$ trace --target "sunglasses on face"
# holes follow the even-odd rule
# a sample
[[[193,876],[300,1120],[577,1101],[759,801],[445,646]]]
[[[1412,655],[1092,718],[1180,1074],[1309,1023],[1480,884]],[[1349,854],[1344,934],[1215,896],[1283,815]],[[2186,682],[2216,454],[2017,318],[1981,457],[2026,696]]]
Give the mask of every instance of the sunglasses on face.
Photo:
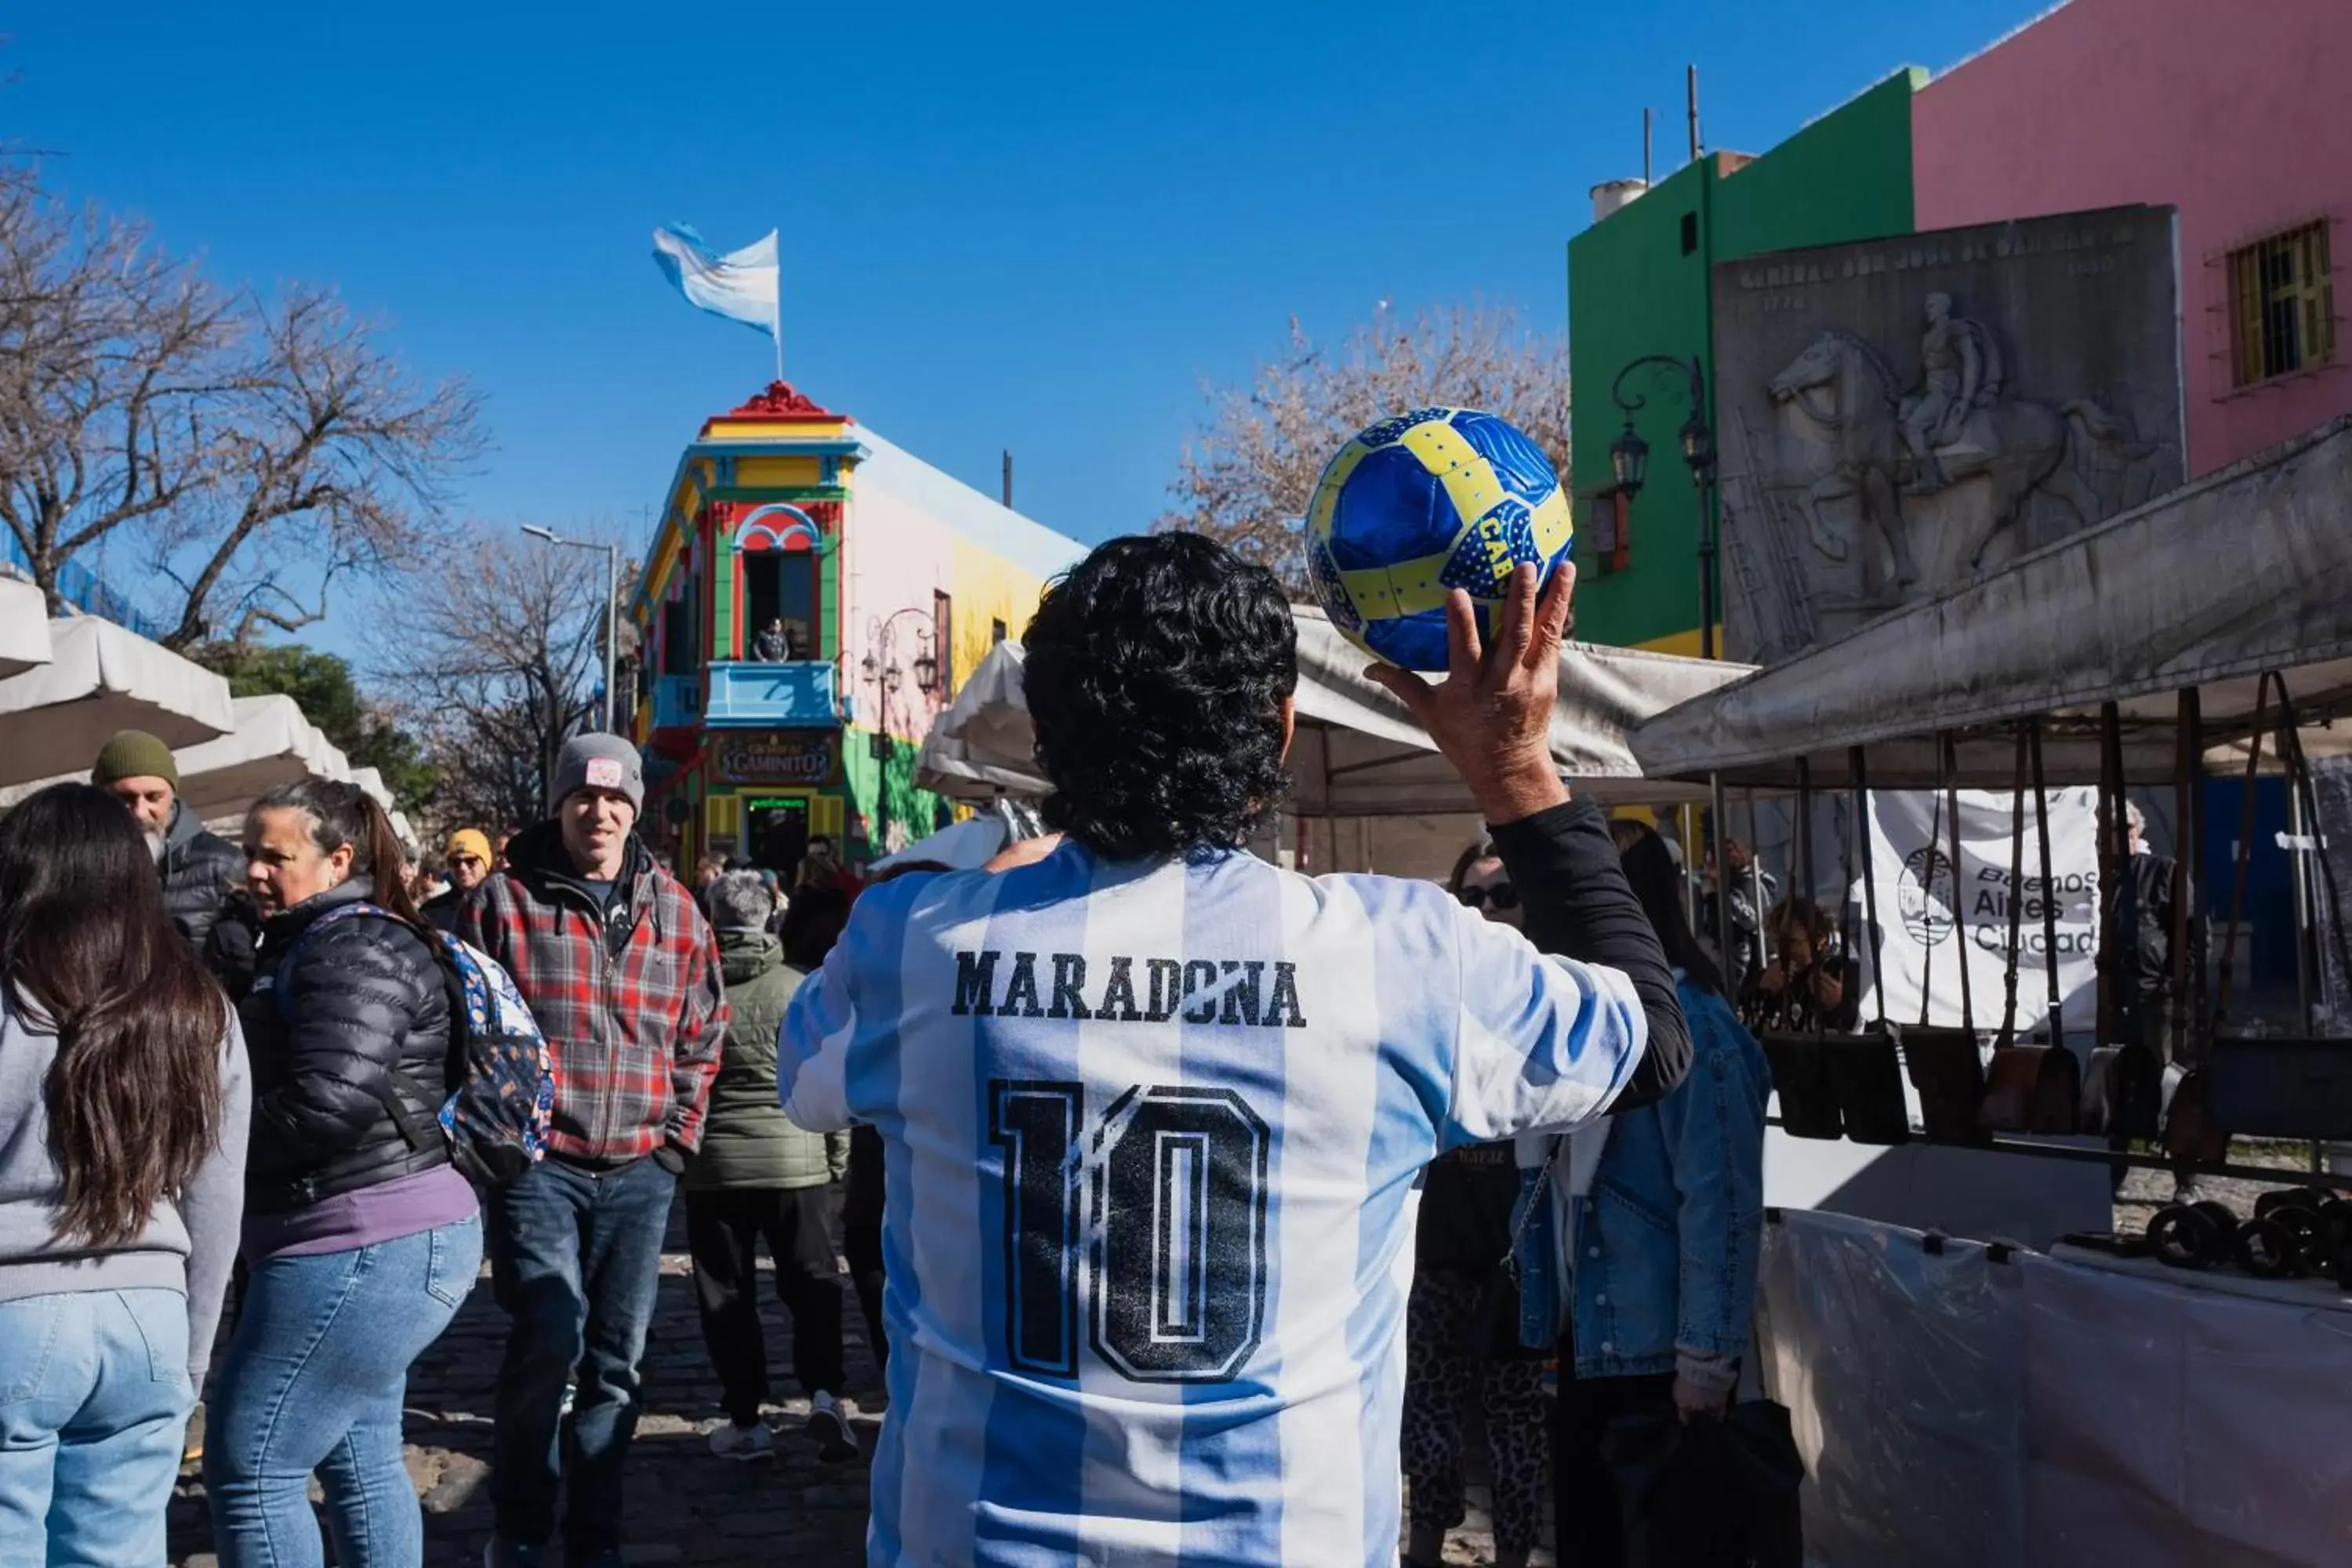
[[[1483,886],[1468,886],[1462,889],[1458,896],[1461,903],[1474,910],[1489,906],[1498,910],[1509,910],[1518,907],[1520,900],[1515,886],[1507,881]]]

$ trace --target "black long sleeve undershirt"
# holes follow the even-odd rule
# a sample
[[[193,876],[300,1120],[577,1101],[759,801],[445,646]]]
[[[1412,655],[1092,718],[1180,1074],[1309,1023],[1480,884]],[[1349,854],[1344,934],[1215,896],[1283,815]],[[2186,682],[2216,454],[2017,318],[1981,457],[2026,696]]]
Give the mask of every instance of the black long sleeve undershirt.
[[[1492,838],[1522,900],[1525,933],[1539,951],[1618,970],[1631,978],[1647,1020],[1647,1047],[1630,1081],[1609,1109],[1614,1112],[1654,1102],[1680,1084],[1691,1067],[1692,1047],[1672,973],[1655,932],[1629,886],[1601,813],[1590,802],[1572,801],[1492,830]]]

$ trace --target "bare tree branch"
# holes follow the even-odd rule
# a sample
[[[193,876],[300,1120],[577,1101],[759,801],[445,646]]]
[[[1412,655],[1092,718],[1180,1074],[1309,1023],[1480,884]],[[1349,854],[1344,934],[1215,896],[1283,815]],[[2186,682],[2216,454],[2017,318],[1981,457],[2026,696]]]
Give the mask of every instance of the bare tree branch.
[[[0,519],[55,610],[61,605],[60,577],[73,562],[121,536],[181,591],[164,609],[167,645],[184,649],[207,638],[216,602],[245,607],[340,574],[384,574],[416,563],[445,533],[445,484],[483,450],[478,398],[460,383],[412,387],[370,323],[354,320],[330,292],[297,286],[273,304],[210,283],[190,264],[159,250],[145,225],[56,201],[29,176],[0,179]],[[185,576],[169,568],[183,554],[194,564]]]
[[[373,658],[377,669],[396,688],[442,778],[436,802],[450,820],[519,826],[541,816],[543,782],[563,742],[587,725],[595,711],[593,694],[601,666],[603,567],[592,552],[543,547],[478,533],[439,553],[432,592],[406,597],[394,624],[383,626]]]
[[[1569,472],[1569,369],[1564,341],[1522,330],[1512,310],[1460,304],[1401,321],[1384,306],[1333,353],[1312,342],[1293,318],[1286,353],[1260,367],[1246,388],[1203,387],[1211,406],[1202,427],[1185,447],[1171,492],[1176,502],[1154,528],[1204,532],[1276,571],[1296,599],[1308,596],[1298,532],[1317,479],[1330,457],[1351,434],[1390,415],[1430,404],[1484,408],[1509,419],[1547,450],[1565,480]]]

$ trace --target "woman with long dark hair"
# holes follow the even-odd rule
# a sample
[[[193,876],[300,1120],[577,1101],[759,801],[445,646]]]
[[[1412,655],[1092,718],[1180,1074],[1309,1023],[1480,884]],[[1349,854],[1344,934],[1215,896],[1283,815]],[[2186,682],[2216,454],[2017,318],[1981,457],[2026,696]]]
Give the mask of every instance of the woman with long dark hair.
[[[1402,1402],[1402,1450],[1412,1510],[1406,1563],[1412,1568],[1442,1563],[1446,1534],[1467,1517],[1465,1405],[1476,1405],[1488,1456],[1497,1568],[1524,1568],[1539,1533],[1548,1468],[1541,1355],[1518,1344],[1519,1299],[1506,1263],[1513,1251],[1513,1205],[1519,1185],[1510,1142],[1467,1144],[1442,1154],[1427,1167],[1417,1233],[1415,1276],[1407,1305],[1407,1366]],[[1456,900],[1488,921],[1519,930],[1523,917],[1516,888],[1492,844],[1481,839],[1458,858],[1449,885]]]
[[[421,923],[402,880],[403,853],[383,808],[356,785],[307,780],[271,790],[251,808],[245,828],[248,889],[265,916],[253,991],[240,1005],[256,1079],[242,1254],[250,1273],[209,1416],[205,1473],[224,1568],[321,1563],[321,1542],[306,1489],[314,1471],[322,1482],[339,1562],[348,1568],[404,1568],[422,1560],[422,1515],[403,1462],[402,1410],[408,1366],[442,1332],[475,1283],[483,1247],[476,1195],[452,1163],[436,1115],[447,1090],[453,1018],[435,934]]]
[[[205,1373],[236,1247],[248,1110],[245,1047],[226,998],[166,917],[152,860],[135,820],[102,790],[68,783],[34,794],[0,821],[0,1563],[161,1563],[165,1554],[165,1511],[181,1458],[183,1431]]]
[[[1683,904],[1681,872],[1663,839],[1645,825],[1612,823],[1627,879],[1673,967],[1694,1050],[1689,1076],[1665,1098],[1570,1135],[1547,1165],[1549,1230],[1520,1258],[1556,1307],[1562,1379],[1554,1412],[1553,1468],[1559,1561],[1583,1568],[1607,1568],[1626,1560],[1617,1486],[1601,1443],[1612,1424],[1627,1418],[1685,1422],[1722,1417],[1748,1344],[1762,1225],[1761,1156],[1769,1069],[1759,1046],[1725,1001],[1723,974],[1692,933]]]

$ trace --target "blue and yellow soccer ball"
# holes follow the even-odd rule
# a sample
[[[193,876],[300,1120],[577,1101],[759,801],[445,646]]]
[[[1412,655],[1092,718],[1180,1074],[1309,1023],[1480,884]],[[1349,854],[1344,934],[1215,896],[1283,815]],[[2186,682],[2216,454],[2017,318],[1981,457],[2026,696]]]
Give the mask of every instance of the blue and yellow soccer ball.
[[[1318,602],[1343,636],[1375,657],[1412,670],[1444,670],[1448,662],[1444,603],[1448,589],[1465,589],[1476,610],[1482,636],[1491,637],[1510,577],[1518,564],[1534,563],[1546,583],[1572,548],[1570,500],[1547,456],[1530,437],[1503,418],[1477,410],[1429,406],[1396,416],[1360,431],[1332,458],[1317,483],[1306,519],[1305,540],[1308,574]]]

